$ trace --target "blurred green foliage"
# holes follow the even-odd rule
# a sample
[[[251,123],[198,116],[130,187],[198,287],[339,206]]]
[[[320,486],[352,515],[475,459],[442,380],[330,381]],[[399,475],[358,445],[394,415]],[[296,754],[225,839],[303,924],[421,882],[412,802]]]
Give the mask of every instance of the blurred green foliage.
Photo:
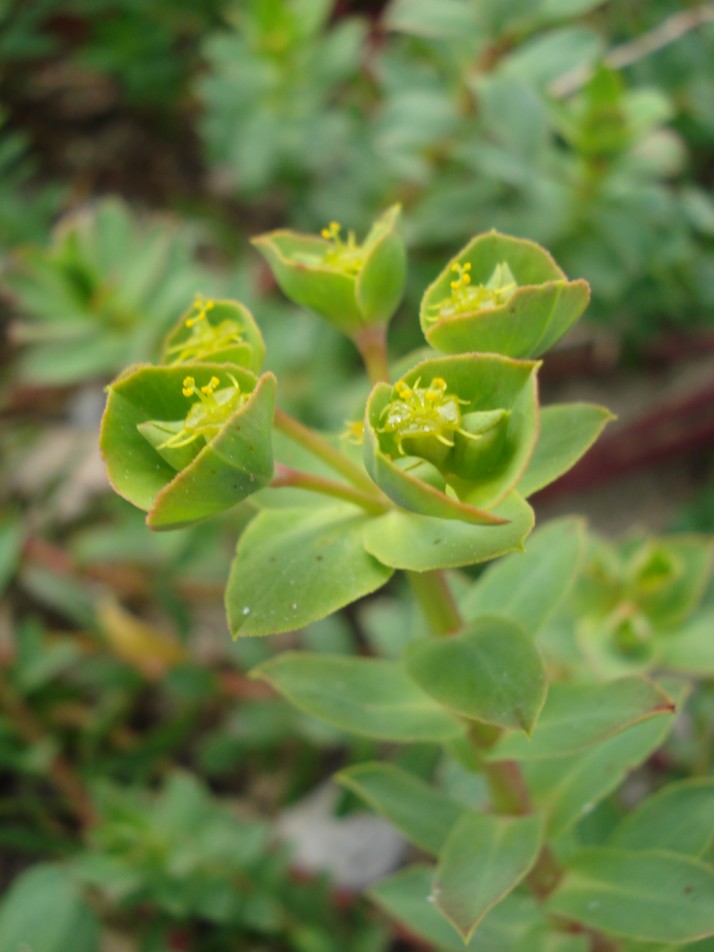
[[[491,226],[545,243],[571,278],[587,277],[594,292],[589,314],[627,342],[645,344],[663,329],[707,325],[714,300],[714,205],[711,194],[714,142],[714,28],[710,5],[659,0],[394,0],[384,5],[298,0],[0,0],[0,279],[4,321],[13,325],[2,360],[0,456],[0,743],[1,949],[32,941],[35,952],[95,952],[110,931],[132,937],[142,952],[164,952],[182,942],[201,952],[237,947],[274,952],[377,952],[389,944],[386,929],[357,910],[340,910],[324,881],[295,883],[286,851],[267,842],[271,817],[322,779],[351,746],[352,760],[374,756],[371,742],[352,742],[274,699],[253,695],[241,672],[270,657],[268,644],[230,645],[218,600],[236,535],[252,513],[239,509],[226,524],[148,537],[141,518],[107,494],[86,450],[95,443],[95,389],[126,364],[154,358],[164,335],[199,293],[236,295],[261,311],[272,369],[281,369],[281,399],[311,420],[338,428],[362,395],[351,380],[355,352],[311,317],[277,300],[245,235],[281,224],[315,230],[335,219],[362,233],[377,211],[401,201],[415,267],[408,308],[451,250]],[[592,538],[589,561],[570,597],[542,632],[554,670],[675,670],[689,678],[696,655],[710,680],[698,683],[676,737],[632,781],[654,789],[668,777],[710,773],[714,700],[711,687],[711,586],[693,597],[679,622],[661,624],[643,604],[640,589],[672,584],[683,556],[673,541],[612,544]],[[310,649],[395,655],[424,628],[414,605],[392,590],[345,620],[311,628],[296,642]],[[101,163],[101,131],[126,121],[134,131],[129,148],[143,154],[144,122],[164,135],[155,166],[138,176],[115,161],[115,188],[143,198],[144,210],[103,195],[76,155]],[[436,764],[434,749],[424,744],[405,766],[467,803],[484,798],[456,758]],[[111,95],[89,119],[62,113],[47,91],[69,75],[83,91],[108,84]],[[621,800],[609,793],[599,808],[580,819],[571,836],[583,843],[621,814]],[[677,527],[692,533],[712,527],[710,492],[683,515]],[[671,18],[688,26],[660,48],[648,49],[645,39]],[[47,151],[68,144],[65,179],[49,181]],[[173,188],[171,161],[179,155],[191,168],[191,185]],[[183,224],[154,207],[167,188]]]

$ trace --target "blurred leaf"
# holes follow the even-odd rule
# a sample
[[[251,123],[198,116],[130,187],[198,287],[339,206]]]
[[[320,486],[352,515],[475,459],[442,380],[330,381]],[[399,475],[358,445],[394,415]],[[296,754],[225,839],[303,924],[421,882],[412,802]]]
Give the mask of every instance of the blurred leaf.
[[[697,778],[683,781],[670,783],[656,793],[649,796],[624,818],[606,844],[617,849],[636,850],[661,850],[701,858],[705,856],[714,838],[714,778]]]
[[[41,864],[33,867],[16,879],[0,903],[0,948],[9,952],[30,949],[34,952],[88,952],[100,952],[99,922],[66,869],[60,866]]]
[[[542,661],[530,635],[514,621],[494,615],[480,618],[448,638],[417,640],[406,648],[405,665],[409,674],[427,694],[450,711],[468,718],[494,725],[531,734],[546,698],[547,680]]]
[[[531,739],[515,734],[506,735],[488,753],[489,759],[498,760],[510,759],[525,760],[546,759],[578,752],[597,744],[635,724],[650,717],[665,715],[675,710],[675,704],[665,692],[648,680],[632,677],[601,684],[551,684],[546,702]]]
[[[358,764],[341,771],[334,776],[336,780],[350,789],[388,819],[414,844],[432,855],[438,855],[456,821],[464,811],[463,806],[408,772],[388,763],[375,762]]]
[[[393,661],[289,652],[285,652],[255,669],[252,675],[265,681],[303,711],[349,732],[380,739],[407,742],[442,740],[457,736],[463,732],[463,726],[426,695],[408,678],[401,665]]]
[[[468,619],[476,619],[483,615],[496,614],[510,618],[522,626],[529,635],[534,636],[547,619],[558,607],[569,590],[579,568],[584,546],[584,524],[574,517],[551,522],[537,529],[529,536],[523,553],[514,553],[489,566],[481,577],[471,585],[459,602],[462,615]]]
[[[435,869],[428,866],[411,866],[370,888],[368,895],[386,912],[398,920],[408,931],[426,939],[440,949],[449,952],[463,952],[464,947],[478,952],[523,952],[527,934],[545,922],[534,900],[513,893],[496,906],[486,917],[467,943],[458,937],[430,900]]]
[[[435,905],[457,930],[465,942],[469,941],[478,925],[492,908],[505,898],[525,876],[535,862],[542,842],[542,819],[536,816],[520,817],[499,817],[468,812],[454,826],[441,853],[434,879],[433,893]]]
[[[24,537],[23,522],[21,517],[11,512],[6,512],[3,518],[3,522],[0,526],[0,594],[2,594],[12,579],[20,561]]]
[[[568,862],[566,874],[546,904],[551,912],[613,935],[655,941],[691,942],[714,933],[714,870],[699,861],[660,850],[633,851],[607,848],[590,848],[580,852]]]
[[[599,801],[617,788],[629,771],[646,760],[662,743],[672,728],[675,715],[669,714],[640,723],[580,754],[539,761],[530,761],[523,765],[527,783],[536,806],[546,814],[549,836],[554,836],[567,830],[592,811]],[[661,684],[680,709],[684,703],[690,688],[685,682],[668,679]]]

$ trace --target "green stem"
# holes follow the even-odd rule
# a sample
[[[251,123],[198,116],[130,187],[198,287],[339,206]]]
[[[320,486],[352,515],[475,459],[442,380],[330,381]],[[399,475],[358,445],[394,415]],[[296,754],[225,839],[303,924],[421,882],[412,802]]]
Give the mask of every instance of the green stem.
[[[276,409],[274,421],[277,428],[295,442],[301,445],[319,459],[354,485],[380,502],[385,499],[379,490],[366,473],[326,439],[282,410]]]
[[[461,628],[463,624],[457,605],[450,590],[443,571],[436,570],[420,573],[407,570],[406,575],[416,598],[433,633],[440,636],[453,634]]]
[[[382,325],[372,325],[374,326],[363,327],[353,339],[361,355],[371,382],[375,384],[381,382],[388,382],[390,378],[386,336],[386,328]]]
[[[510,815],[527,815],[533,812],[533,807],[525,780],[517,761],[489,761],[483,755],[499,738],[501,731],[489,725],[473,721],[469,725],[469,738],[488,785],[493,808],[499,813]],[[443,571],[421,573],[411,572],[406,573],[415,595],[434,634],[440,636],[453,634],[461,629],[464,624]],[[543,899],[553,890],[560,878],[561,871],[549,847],[544,845],[534,866],[526,880],[531,890],[538,898]]]
[[[318,493],[343,500],[359,506],[369,512],[379,516],[389,508],[383,504],[371,494],[366,493],[356,488],[337,481],[306,472],[293,469],[278,463],[275,467],[275,474],[269,488],[283,488],[287,487],[296,488]]]

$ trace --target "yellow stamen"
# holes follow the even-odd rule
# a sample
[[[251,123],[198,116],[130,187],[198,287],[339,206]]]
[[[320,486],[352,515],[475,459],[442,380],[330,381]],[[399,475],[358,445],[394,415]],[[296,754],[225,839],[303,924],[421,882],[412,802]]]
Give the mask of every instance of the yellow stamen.
[[[183,379],[183,394],[185,397],[189,397],[194,394],[195,388],[195,381],[193,377],[188,376]]]
[[[193,308],[197,313],[193,314],[186,319],[185,326],[191,328],[202,321],[206,319],[207,312],[215,307],[215,301],[211,299],[205,299],[201,294],[196,294],[195,297]]]

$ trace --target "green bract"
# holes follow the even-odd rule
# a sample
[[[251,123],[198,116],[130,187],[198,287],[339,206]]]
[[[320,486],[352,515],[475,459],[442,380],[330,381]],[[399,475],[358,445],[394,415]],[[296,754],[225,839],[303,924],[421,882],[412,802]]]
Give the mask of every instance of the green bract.
[[[194,304],[180,319],[167,336],[162,351],[162,362],[169,364],[183,364],[207,360],[234,364],[256,373],[260,373],[265,355],[265,347],[261,333],[250,311],[237,301],[205,299],[197,294]]]
[[[474,351],[503,354],[514,357],[535,357],[547,351],[582,314],[589,300],[589,288],[585,280],[569,281],[548,252],[531,241],[510,237],[493,231],[472,239],[445,268],[425,292],[420,309],[421,326],[429,343],[444,353],[460,353]]]
[[[393,386],[382,383],[374,388],[368,400],[365,417],[364,460],[367,471],[388,496],[404,508],[427,515],[461,519],[479,524],[504,522],[490,511],[516,487],[534,448],[538,432],[537,362],[519,361],[494,355],[473,354],[425,360],[416,366]]]
[[[288,298],[315,312],[350,336],[355,338],[365,326],[386,323],[392,316],[403,295],[406,267],[404,244],[396,229],[400,208],[394,205],[376,221],[362,244],[357,244],[351,231],[346,240],[340,239],[340,227],[335,221],[324,229],[321,236],[305,235],[286,230],[279,230],[258,237],[252,241],[269,264],[278,283]]]
[[[148,513],[147,522],[152,528],[173,528],[200,521],[233,506],[267,484],[273,473],[271,433],[276,383],[272,373],[257,377],[232,365],[194,363],[188,376],[186,367],[138,366],[111,385],[103,422],[100,444],[110,480],[118,493]]]

